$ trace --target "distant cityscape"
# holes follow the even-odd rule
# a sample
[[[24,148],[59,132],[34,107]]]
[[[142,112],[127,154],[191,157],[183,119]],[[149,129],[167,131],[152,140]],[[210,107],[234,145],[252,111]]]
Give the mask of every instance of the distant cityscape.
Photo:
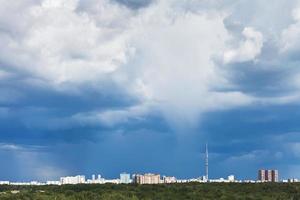
[[[58,180],[41,182],[36,181],[24,182],[20,182],[0,181],[0,185],[57,185],[80,184],[161,184],[184,183],[196,182],[203,183],[253,183],[276,182],[280,182],[284,183],[293,182],[300,182],[300,180],[296,179],[279,180],[279,174],[278,170],[258,169],[258,175],[257,180],[240,180],[236,179],[234,175],[230,175],[226,178],[212,179],[206,179],[206,175],[197,178],[185,179],[178,179],[173,176],[162,176],[159,174],[150,173],[140,174],[134,174],[130,175],[129,173],[121,173],[119,178],[113,179],[106,179],[99,175],[92,175],[90,179],[88,179],[83,175],[70,176],[62,177]]]
[[[276,182],[280,182],[284,183],[293,182],[300,182],[300,180],[296,179],[279,180],[279,171],[276,169],[259,169],[258,172],[257,180],[240,180],[236,179],[234,175],[230,175],[226,178],[213,179],[209,179],[208,173],[209,169],[208,160],[208,147],[206,143],[205,156],[205,175],[201,177],[188,179],[178,179],[174,176],[162,176],[159,174],[150,173],[140,174],[130,174],[125,172],[120,174],[119,178],[113,179],[105,179],[99,174],[96,176],[95,174],[91,176],[91,179],[87,179],[86,176],[82,175],[70,176],[62,177],[58,180],[50,180],[43,182],[36,181],[24,182],[20,182],[0,181],[0,185],[57,185],[80,184],[161,184],[184,183],[196,182],[203,183],[253,183]]]

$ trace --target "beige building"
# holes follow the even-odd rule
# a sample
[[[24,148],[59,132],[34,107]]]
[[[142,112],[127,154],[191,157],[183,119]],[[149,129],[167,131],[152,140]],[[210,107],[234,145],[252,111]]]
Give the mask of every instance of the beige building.
[[[155,174],[147,173],[143,175],[139,174],[137,174],[133,176],[134,182],[134,183],[141,184],[157,184],[161,183],[160,176],[159,174]]]
[[[262,182],[278,182],[279,180],[278,170],[266,170],[262,169],[258,171],[258,180]]]

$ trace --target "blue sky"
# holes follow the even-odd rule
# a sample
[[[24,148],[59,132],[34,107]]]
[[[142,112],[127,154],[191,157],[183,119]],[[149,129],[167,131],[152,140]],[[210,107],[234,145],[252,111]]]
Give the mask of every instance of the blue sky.
[[[134,173],[152,172],[184,178],[197,177],[204,175],[204,146],[208,141],[210,156],[210,177],[217,178],[234,174],[241,179],[255,179],[259,168],[278,168],[282,178],[300,177],[300,123],[300,67],[300,2],[296,0],[277,0],[271,3],[267,0],[235,1],[203,0],[199,1],[157,0],[38,0],[11,1],[0,0],[0,180],[56,180],[61,176],[81,174],[100,174],[105,177],[116,177],[123,171]]]

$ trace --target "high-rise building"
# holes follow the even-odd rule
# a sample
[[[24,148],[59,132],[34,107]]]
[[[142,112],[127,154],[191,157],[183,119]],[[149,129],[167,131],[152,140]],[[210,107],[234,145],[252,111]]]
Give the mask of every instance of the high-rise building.
[[[270,170],[260,169],[258,172],[258,180],[262,182],[278,182],[279,180],[278,170]]]
[[[157,184],[161,183],[160,176],[159,174],[154,174],[148,173],[143,175],[139,174],[133,175],[133,179],[134,183],[141,184]]]
[[[231,182],[235,182],[235,176],[233,175],[229,175],[228,177],[228,181]]]
[[[262,181],[263,183],[265,180],[265,176],[266,178],[265,171],[266,170],[259,170],[258,173],[258,180]]]
[[[130,174],[126,173],[121,173],[120,176],[120,183],[125,184],[127,184],[131,183]]]
[[[274,182],[278,182],[279,181],[279,177],[278,170],[272,170],[272,181]]]

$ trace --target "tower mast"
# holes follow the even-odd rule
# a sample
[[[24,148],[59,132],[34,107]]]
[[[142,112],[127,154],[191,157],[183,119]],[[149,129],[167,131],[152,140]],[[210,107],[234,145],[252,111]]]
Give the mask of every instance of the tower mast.
[[[206,142],[205,158],[205,177],[207,182],[208,180],[209,177],[208,176],[208,146]]]

